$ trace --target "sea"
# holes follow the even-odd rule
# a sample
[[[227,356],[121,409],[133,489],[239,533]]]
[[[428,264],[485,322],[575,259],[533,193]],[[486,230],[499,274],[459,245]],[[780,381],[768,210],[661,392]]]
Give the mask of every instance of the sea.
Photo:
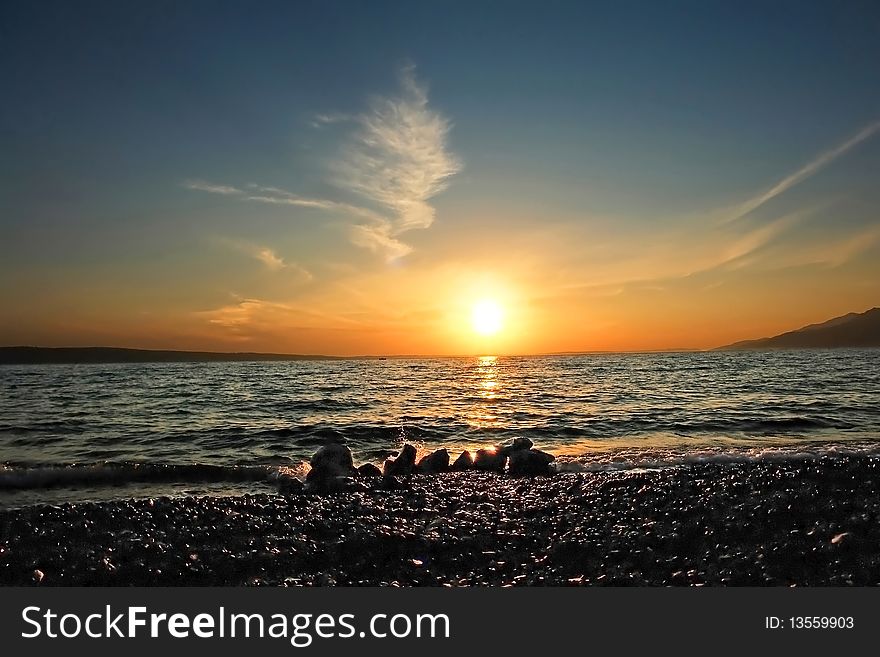
[[[592,471],[683,467],[702,461],[743,461],[880,451],[880,349],[821,350],[560,355],[527,357],[406,358],[292,361],[44,365],[0,365],[0,508],[169,495],[219,495],[273,492],[278,475],[304,474],[309,457],[325,442],[343,442],[352,449],[356,463],[381,463],[407,442],[424,454],[445,446],[454,459],[460,451],[489,447],[522,435],[555,456],[558,471]]]

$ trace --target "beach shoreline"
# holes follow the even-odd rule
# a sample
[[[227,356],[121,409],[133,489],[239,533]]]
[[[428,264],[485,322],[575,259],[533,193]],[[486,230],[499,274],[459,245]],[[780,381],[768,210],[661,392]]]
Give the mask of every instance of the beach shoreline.
[[[727,585],[803,586],[880,584],[880,459],[872,455],[843,455],[773,461],[699,464],[645,471],[565,473],[539,477],[515,477],[475,471],[404,477],[392,488],[381,477],[367,478],[357,491],[332,494],[262,494],[227,497],[180,497],[37,506],[0,511],[0,585],[253,585],[426,586],[609,585],[678,586]]]

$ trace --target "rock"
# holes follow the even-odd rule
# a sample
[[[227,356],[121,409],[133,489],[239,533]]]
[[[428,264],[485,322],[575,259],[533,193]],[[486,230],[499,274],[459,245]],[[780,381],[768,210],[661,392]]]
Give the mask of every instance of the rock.
[[[294,494],[302,492],[304,484],[301,480],[296,477],[288,475],[278,476],[277,483],[279,490],[282,494]]]
[[[422,458],[418,464],[418,471],[427,474],[432,474],[446,471],[449,467],[450,458],[447,449],[441,448]]]
[[[395,476],[391,475],[384,475],[381,480],[380,487],[382,490],[391,491],[400,490],[404,488],[404,487]]]
[[[474,469],[485,471],[503,473],[506,465],[507,455],[494,450],[480,449],[477,453],[473,463]]]
[[[355,476],[358,472],[354,469],[351,451],[347,446],[337,443],[330,443],[321,447],[310,459],[311,468],[307,475],[303,491],[311,493],[326,493],[341,492],[350,488],[351,477]]]
[[[384,466],[384,474],[392,476],[409,476],[413,471],[415,466],[416,448],[409,444],[405,444],[397,456],[394,460],[386,460]]]
[[[33,570],[33,579],[34,583],[39,584],[42,582],[45,577],[44,573],[38,569]]]
[[[473,458],[469,451],[463,451],[459,456],[452,464],[450,468],[451,471],[465,471],[473,468]]]
[[[357,472],[359,477],[377,477],[382,476],[382,472],[380,468],[372,463],[365,463],[357,468]]]
[[[511,441],[503,444],[496,447],[496,452],[508,456],[517,451],[529,450],[533,447],[533,443],[528,437],[517,437]]]
[[[306,478],[306,482],[303,488],[303,492],[317,494],[327,494],[362,491],[366,489],[362,484],[355,481],[352,477],[344,476],[315,476]],[[308,474],[312,475],[314,470]]]
[[[351,451],[347,446],[337,443],[331,443],[323,446],[310,458],[310,465],[313,471],[318,470],[329,475],[331,473],[337,476],[351,476],[354,472],[353,460]]]
[[[509,457],[508,468],[508,473],[513,476],[530,476],[547,475],[551,474],[550,463],[556,458],[553,455],[539,450],[528,449],[526,450],[518,450],[511,453]]]

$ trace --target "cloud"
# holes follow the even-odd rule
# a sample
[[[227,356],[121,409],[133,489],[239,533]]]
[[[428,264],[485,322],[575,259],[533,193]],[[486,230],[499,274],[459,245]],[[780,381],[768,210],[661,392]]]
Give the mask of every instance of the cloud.
[[[215,308],[192,312],[194,317],[214,327],[226,337],[238,341],[252,341],[269,336],[277,338],[283,336],[288,337],[292,332],[304,330],[335,331],[349,330],[360,326],[360,322],[351,319],[343,315],[323,312],[312,307],[307,308],[284,302],[273,301],[252,297],[244,297],[233,293],[229,302]]]
[[[349,115],[341,113],[320,113],[315,115],[313,119],[310,123],[311,127],[318,128],[322,127],[326,125],[350,121],[353,118]]]
[[[351,204],[324,199],[302,197],[286,190],[275,187],[262,186],[250,183],[247,188],[251,191],[245,198],[245,200],[274,204],[295,206],[333,211],[338,211],[373,221],[381,221],[385,218],[380,214],[369,209]]]
[[[732,214],[725,217],[722,223],[729,223],[737,220],[749,214],[763,205],[816,173],[856,146],[869,139],[880,130],[880,121],[876,121],[864,127],[852,137],[833,148],[821,154],[810,162],[777,183],[768,190],[749,199],[735,208]]]
[[[831,266],[840,266],[852,260],[872,248],[880,242],[880,226],[870,226],[861,231],[842,240],[828,248],[824,253],[825,263]]]
[[[340,212],[366,221],[350,227],[349,236],[354,244],[381,254],[388,263],[409,254],[413,249],[398,238],[409,230],[429,228],[434,221],[435,211],[429,201],[447,187],[448,179],[461,169],[461,162],[447,149],[447,138],[451,125],[448,120],[428,106],[427,90],[415,78],[413,66],[401,71],[401,89],[397,95],[375,98],[367,112],[354,117],[342,114],[320,114],[315,117],[313,126],[352,120],[356,128],[341,156],[332,166],[334,185],[349,193],[362,198],[370,205],[382,210],[328,199],[304,197],[281,188],[251,183],[242,188],[200,181],[186,181],[183,186],[191,190],[236,197],[246,201]]]
[[[816,205],[789,213],[762,224],[744,222],[727,226],[690,227],[684,231],[642,242],[638,245],[630,243],[600,262],[594,260],[586,278],[581,271],[568,277],[575,280],[560,284],[560,289],[601,290],[611,288],[619,290],[630,289],[634,286],[689,278],[715,271],[734,271],[765,264],[779,257],[778,247],[783,246],[786,252],[793,250],[782,238],[793,233],[794,228],[821,210],[824,205]]]
[[[630,285],[644,280],[668,280],[686,278],[717,270],[729,271],[750,268],[775,268],[805,264],[819,264],[834,267],[850,261],[880,241],[880,229],[871,228],[838,242],[826,238],[807,244],[792,228],[808,217],[828,208],[828,203],[823,203],[768,220],[759,221],[748,215],[778,196],[811,177],[849,151],[880,132],[880,119],[865,126],[848,139],[821,154],[765,191],[757,194],[733,208],[723,208],[693,216],[673,235],[646,242],[648,248],[640,249],[631,244],[615,259],[593,267],[588,281],[581,280],[561,285],[562,289],[592,289],[610,286]],[[790,240],[781,240],[782,235],[791,236]]]
[[[866,227],[836,238],[830,235],[826,235],[814,240],[798,249],[785,252],[774,253],[772,261],[778,266],[791,267],[809,265],[816,265],[831,268],[841,267],[855,260],[880,243],[880,226],[875,225]]]
[[[246,254],[251,257],[259,261],[268,269],[274,271],[280,271],[285,270],[294,273],[304,281],[311,281],[314,277],[307,269],[295,263],[287,262],[270,247],[258,245],[245,241],[226,239],[221,240],[229,247]]]
[[[223,185],[219,185],[196,180],[194,181],[186,181],[182,184],[186,188],[192,190],[224,195],[238,195],[243,194],[243,191],[235,187]]]
[[[268,314],[273,315],[280,313],[285,314],[290,311],[291,307],[285,304],[266,301],[254,298],[238,298],[236,302],[216,309],[204,311],[198,311],[196,315],[203,317],[211,324],[235,331],[250,326],[258,319]]]
[[[381,254],[387,261],[391,262],[409,254],[413,250],[410,246],[393,237],[393,228],[390,222],[384,221],[373,224],[357,224],[350,227],[350,240],[356,245]]]
[[[276,187],[256,185],[252,183],[243,188],[200,181],[187,181],[182,185],[190,190],[237,197],[241,200],[276,205],[284,205],[330,211],[337,211],[374,222],[386,221],[384,217],[380,214],[367,208],[345,203],[324,199],[303,197]]]
[[[358,127],[342,158],[333,165],[336,185],[385,208],[391,216],[371,226],[363,226],[352,234],[357,244],[383,252],[388,260],[398,258],[404,250],[397,236],[409,230],[429,228],[434,221],[435,211],[428,201],[446,188],[448,179],[461,169],[461,162],[447,150],[447,137],[451,126],[448,120],[428,107],[427,90],[416,81],[413,67],[406,67],[401,74],[401,90],[397,96],[375,98],[369,111],[356,118]]]
[[[732,241],[727,245],[717,261],[688,274],[690,275],[722,267],[730,269],[740,268],[750,263],[747,257],[751,255],[773,242],[778,237],[808,216],[815,212],[814,207],[781,216],[768,223],[753,228]]]
[[[283,259],[276,254],[273,250],[267,247],[257,248],[254,254],[255,257],[262,262],[268,268],[272,270],[279,270],[288,266]]]

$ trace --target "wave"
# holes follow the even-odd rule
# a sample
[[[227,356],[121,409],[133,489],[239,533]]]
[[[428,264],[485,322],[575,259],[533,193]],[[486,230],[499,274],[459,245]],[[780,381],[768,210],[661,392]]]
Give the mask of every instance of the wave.
[[[267,465],[159,464],[128,462],[104,462],[91,464],[24,466],[0,466],[0,491],[107,486],[121,486],[129,484],[265,483],[272,484],[288,477],[303,475],[303,466]],[[725,449],[688,453],[671,450],[641,450],[633,449],[615,450],[570,460],[561,459],[550,466],[557,473],[614,472],[674,468],[705,464],[731,465],[770,462],[812,461],[857,456],[861,457],[880,458],[880,445],[872,442],[858,445],[830,444],[808,449],[799,448]]]
[[[610,472],[641,470],[654,470],[708,464],[727,465],[784,462],[808,462],[829,459],[839,459],[847,457],[859,457],[880,458],[880,445],[867,444],[857,447],[832,445],[810,449],[781,448],[752,450],[729,450],[707,451],[696,453],[654,452],[648,451],[625,455],[617,454],[589,461],[579,460],[562,461],[551,464],[553,470],[559,473]]]
[[[672,425],[673,430],[686,433],[697,432],[730,431],[748,433],[759,433],[779,431],[803,431],[827,429],[853,429],[855,425],[833,417],[811,417],[795,416],[793,417],[749,419],[737,419],[680,423],[676,423]]]

